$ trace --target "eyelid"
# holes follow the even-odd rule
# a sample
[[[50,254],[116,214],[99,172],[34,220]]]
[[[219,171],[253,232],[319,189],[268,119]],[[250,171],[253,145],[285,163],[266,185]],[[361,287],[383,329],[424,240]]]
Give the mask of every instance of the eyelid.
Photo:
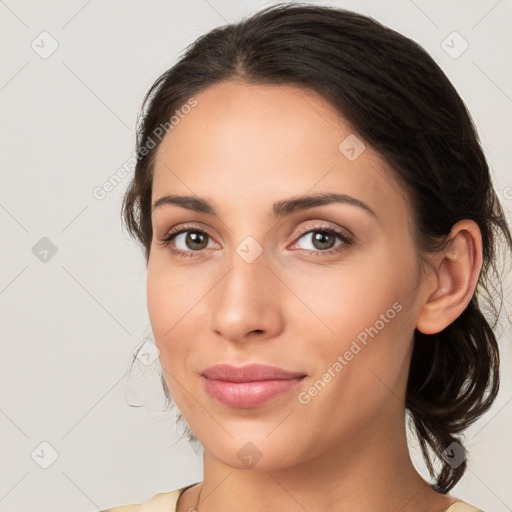
[[[326,229],[332,229],[335,231],[347,232],[346,238],[350,239],[354,237],[354,235],[349,229],[332,224],[330,221],[326,221],[322,219],[317,219],[309,222],[317,222],[326,223],[330,225],[321,225],[321,226],[313,224],[301,227],[300,229],[293,234],[294,241],[296,241],[295,239],[311,231]],[[163,239],[167,238],[171,235],[180,233],[187,230],[195,230],[204,231],[210,238],[214,238],[209,233],[207,228],[201,226],[201,224],[195,223],[185,223],[174,227],[165,232]]]
[[[310,254],[330,256],[353,244],[355,237],[349,229],[333,224],[329,221],[316,219],[309,222],[321,222],[321,225],[315,224],[307,225],[301,228],[293,236],[293,242],[287,248],[296,245],[301,238],[306,234],[317,231],[318,232],[322,231],[329,232],[340,239],[342,243],[332,248],[324,250],[317,250],[297,249]],[[166,246],[170,245],[176,237],[184,232],[193,231],[203,232],[208,237],[215,243],[217,243],[214,237],[210,235],[207,228],[203,228],[199,223],[184,223],[172,228],[165,233],[164,237],[159,239],[161,245]],[[204,253],[206,249],[195,251],[184,251],[177,249],[171,248],[170,251],[180,256],[199,257]]]
[[[163,236],[164,239],[168,238],[171,235],[176,235],[182,232],[187,231],[201,231],[208,235],[208,236],[213,239],[215,238],[209,234],[208,228],[204,227],[200,224],[194,223],[184,223],[167,230]]]
[[[190,224],[185,223],[178,226],[174,227],[167,231],[161,239],[160,237],[160,243],[165,246],[168,245],[174,241],[176,237],[185,232],[192,232],[197,231],[202,232],[211,240],[216,244],[219,245],[215,238],[209,233],[208,229],[194,223]],[[203,250],[199,251],[185,251],[192,253],[200,253],[205,251]]]
[[[312,231],[332,230],[343,236],[347,239],[352,239],[356,236],[348,229],[344,227],[339,226],[328,221],[321,219],[317,219],[310,222],[316,222],[317,224],[312,224],[305,227],[301,227],[293,236],[295,240],[305,234]],[[319,221],[322,225],[318,225]]]

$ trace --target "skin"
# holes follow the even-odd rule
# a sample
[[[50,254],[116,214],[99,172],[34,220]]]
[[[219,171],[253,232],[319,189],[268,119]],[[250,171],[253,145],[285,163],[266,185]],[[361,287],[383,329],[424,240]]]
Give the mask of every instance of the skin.
[[[198,104],[163,140],[156,155],[152,201],[168,194],[193,195],[211,200],[219,216],[194,212],[175,205],[165,205],[152,211],[153,239],[148,264],[147,287],[148,310],[166,382],[179,409],[204,448],[204,481],[184,492],[178,503],[178,512],[194,507],[201,491],[199,511],[284,511],[367,510],[414,512],[446,510],[455,498],[435,493],[415,470],[408,452],[404,420],[404,401],[415,327],[426,333],[439,332],[461,314],[472,296],[482,262],[480,230],[472,221],[462,220],[452,228],[452,243],[442,252],[424,255],[422,265],[411,235],[411,211],[409,201],[390,168],[369,146],[352,162],[337,147],[353,130],[320,95],[299,87],[224,82],[210,87],[195,96]],[[217,403],[204,391],[200,371],[220,362],[262,362],[309,375],[298,388],[254,409],[231,408]],[[298,394],[309,389],[365,329],[371,326],[397,302],[402,309],[378,332],[308,404],[299,403]],[[356,205],[334,203],[296,212],[276,220],[267,216],[275,201],[320,192],[335,192],[356,198],[372,208],[375,217]],[[353,235],[353,242],[335,254],[327,255],[324,250],[345,243],[332,234],[322,247],[305,232],[328,226]],[[167,248],[160,242],[172,228],[187,224],[208,234],[201,249],[180,235]],[[256,240],[263,252],[249,264],[235,249],[248,235]],[[248,467],[236,455],[250,441],[262,456],[254,466]],[[194,253],[196,258],[179,257],[169,252],[171,247]]]

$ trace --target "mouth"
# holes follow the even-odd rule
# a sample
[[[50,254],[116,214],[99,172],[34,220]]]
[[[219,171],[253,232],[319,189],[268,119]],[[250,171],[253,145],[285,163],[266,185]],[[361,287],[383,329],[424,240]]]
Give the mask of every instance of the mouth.
[[[258,364],[252,364],[241,367],[237,367],[229,364],[223,364],[208,368],[202,372],[201,376],[205,390],[211,398],[228,407],[246,409],[260,406],[290,391],[299,385],[307,377],[306,373],[289,371],[278,367]]]

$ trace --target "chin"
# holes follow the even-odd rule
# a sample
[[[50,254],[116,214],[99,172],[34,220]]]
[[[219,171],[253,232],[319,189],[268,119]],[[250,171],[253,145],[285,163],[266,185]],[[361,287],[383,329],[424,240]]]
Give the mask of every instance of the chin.
[[[287,468],[298,463],[297,457],[300,453],[296,440],[300,437],[299,433],[293,436],[289,436],[287,441],[273,431],[275,425],[271,428],[267,428],[264,433],[260,431],[251,436],[246,430],[238,436],[231,431],[232,437],[227,434],[221,439],[215,439],[203,443],[204,449],[224,464],[237,469],[252,469],[260,471],[274,471]]]

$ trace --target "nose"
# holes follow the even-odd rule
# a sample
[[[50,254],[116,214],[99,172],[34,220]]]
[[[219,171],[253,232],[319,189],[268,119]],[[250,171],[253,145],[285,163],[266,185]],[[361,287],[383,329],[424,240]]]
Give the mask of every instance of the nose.
[[[230,261],[231,266],[209,295],[210,307],[209,328],[218,336],[232,342],[242,342],[252,339],[262,340],[278,336],[283,328],[284,320],[283,285],[268,267],[263,253],[254,261],[249,263],[235,253]]]

